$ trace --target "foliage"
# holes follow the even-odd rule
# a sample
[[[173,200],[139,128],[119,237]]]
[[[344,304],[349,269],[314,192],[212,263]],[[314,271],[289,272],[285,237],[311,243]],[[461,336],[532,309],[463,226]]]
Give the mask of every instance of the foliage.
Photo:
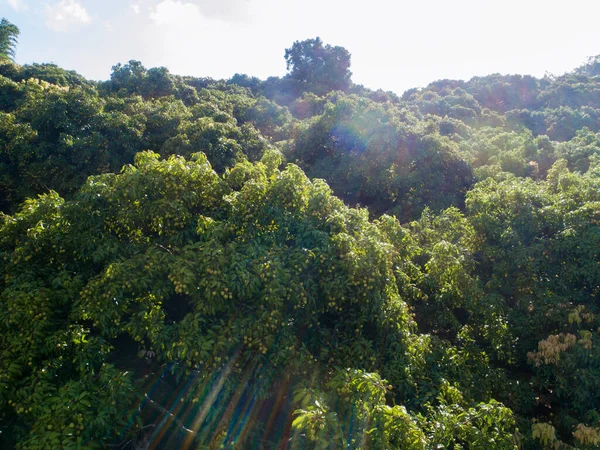
[[[20,33],[19,28],[15,25],[9,22],[6,18],[2,18],[0,22],[0,60],[7,58],[11,60],[14,60],[16,49],[17,39]]]
[[[51,84],[66,87],[70,86],[77,87],[87,86],[91,87],[94,83],[90,82],[76,72],[63,69],[54,64],[35,64],[21,66],[19,73],[12,77],[16,81],[20,81],[32,79],[37,79],[41,81],[45,81]]]
[[[0,329],[0,447],[26,449],[67,448],[337,448],[480,449],[597,448],[600,442],[600,314],[598,302],[600,279],[600,126],[598,57],[562,76],[489,75],[468,80],[440,80],[399,95],[351,83],[350,54],[317,38],[295,43],[285,52],[289,75],[262,80],[240,73],[227,80],[173,75],[165,67],[147,68],[137,60],[115,65],[109,80],[97,83],[52,64],[17,65],[6,57],[0,59],[0,211]],[[1,54],[13,56],[18,29],[4,19],[0,27]]]
[[[67,197],[72,195],[90,174],[118,171],[123,164],[132,162],[135,153],[145,149],[153,149],[167,156],[174,153],[186,156],[203,149],[219,173],[243,159],[258,160],[270,144],[253,125],[252,120],[267,133],[286,135],[285,126],[289,118],[283,109],[280,120],[270,115],[279,108],[265,99],[258,100],[231,86],[224,91],[204,89],[199,93],[163,68],[145,70],[139,62],[131,61],[124,66],[116,65],[110,81],[97,87],[73,72],[68,72],[51,65],[22,66],[8,77],[0,77],[0,104],[5,128],[0,155],[3,167],[0,206],[4,211],[14,211],[23,199],[52,189]],[[193,89],[193,95],[189,95],[188,89]]]
[[[419,120],[407,110],[399,110],[390,104],[381,105],[366,99],[353,96],[333,95],[325,106],[323,114],[311,118],[305,126],[298,127],[297,138],[286,153],[291,160],[299,162],[310,176],[327,179],[336,194],[351,204],[367,205],[373,214],[391,213],[397,215],[404,221],[417,218],[426,205],[438,210],[453,205],[461,206],[464,194],[472,183],[471,169],[459,155],[455,144],[445,137],[438,134],[434,123]]]
[[[124,420],[129,410],[113,408],[114,396],[133,396],[132,409],[144,396],[122,373],[136,368],[127,357],[126,339],[156,356],[155,372],[163,363],[180,382],[189,385],[179,419],[200,443],[205,433],[216,433],[208,421],[191,426],[198,413],[192,413],[196,401],[207,407],[215,401],[201,393],[221,379],[223,406],[213,405],[212,415],[232,418],[233,411],[226,405],[240,401],[247,391],[269,405],[281,384],[293,389],[312,382],[317,389],[342,389],[340,378],[325,376],[340,367],[381,372],[392,384],[383,391],[406,403],[417,394],[418,374],[405,371],[427,352],[420,337],[413,334],[413,322],[398,292],[390,256],[393,249],[376,224],[368,222],[365,211],[349,209],[320,181],[311,183],[295,165],[278,171],[279,155],[269,151],[258,164],[239,163],[222,179],[211,169],[205,156],[197,153],[188,162],[179,156],[160,161],[153,153],[138,153],[135,166],[125,167],[121,174],[91,177],[72,202],[65,202],[54,193],[28,201],[14,217],[4,216],[2,250],[4,279],[2,287],[3,338],[3,414],[10,427],[9,437],[19,441],[19,448],[41,448],[48,439],[53,443],[56,422],[48,418],[48,411],[68,411],[58,431],[64,446],[76,445],[78,436],[69,423],[85,423],[84,441],[105,442],[111,434],[100,425],[110,423],[114,440],[121,429],[113,424]],[[402,408],[383,405],[383,392],[363,407],[374,408],[379,424],[370,439],[375,449],[383,442],[424,442],[423,432],[415,425],[419,419]],[[62,394],[54,407],[45,402],[35,409],[28,403],[48,390],[60,393],[70,388],[70,380],[77,380],[84,392],[94,392],[108,380],[119,389],[106,398],[96,395],[94,407],[80,402],[81,412],[69,406],[70,396]],[[282,426],[291,426],[292,405],[302,401],[286,398],[279,407]],[[129,433],[141,433],[148,419],[143,413],[139,423],[129,424]],[[224,438],[224,443],[244,442],[248,430]],[[175,425],[166,436],[174,440],[179,431]],[[257,407],[256,418],[261,420],[263,408]],[[324,380],[314,379],[314,373],[324,373]],[[21,320],[30,314],[36,321]],[[373,383],[383,383],[376,374]]]
[[[321,95],[333,90],[346,90],[350,82],[351,74],[349,70],[351,55],[344,47],[324,45],[320,37],[301,41],[297,41],[285,51],[285,58],[290,77],[296,84],[301,93],[307,90]]]
[[[577,425],[589,426],[598,416],[596,390],[590,386],[597,384],[598,356],[598,305],[595,301],[600,273],[597,268],[599,231],[598,224],[598,176],[595,168],[584,175],[568,172],[566,160],[559,160],[553,165],[545,182],[508,178],[502,181],[491,179],[479,184],[468,196],[467,207],[473,224],[483,237],[480,272],[484,277],[486,291],[501,296],[503,307],[507,312],[508,333],[513,336],[515,359],[510,370],[516,374],[531,373],[530,383],[536,402],[517,401],[513,407],[520,413],[531,414],[553,424],[560,440],[570,441]]]

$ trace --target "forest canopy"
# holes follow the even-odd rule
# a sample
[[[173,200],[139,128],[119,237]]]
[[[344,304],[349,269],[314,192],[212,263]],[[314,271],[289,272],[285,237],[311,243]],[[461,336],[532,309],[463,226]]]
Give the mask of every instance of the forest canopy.
[[[19,65],[13,62],[18,29],[4,19],[0,24],[0,276],[0,447],[8,449],[168,449],[172,448],[341,449],[592,449],[600,447],[600,83],[597,56],[563,76],[491,75],[464,80],[441,80],[401,94],[371,90],[351,81],[349,51],[316,38],[294,42],[285,52],[288,75],[264,80],[242,73],[225,80],[171,74],[166,67],[147,68],[137,60],[116,63],[108,80],[97,82],[49,63]]]

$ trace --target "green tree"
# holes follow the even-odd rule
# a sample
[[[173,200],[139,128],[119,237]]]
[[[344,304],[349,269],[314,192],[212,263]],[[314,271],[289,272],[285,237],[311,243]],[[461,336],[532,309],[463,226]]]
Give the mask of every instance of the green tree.
[[[174,94],[175,90],[175,84],[168,70],[164,67],[159,67],[157,68],[151,68],[145,73],[140,91],[144,98],[156,98]]]
[[[429,336],[416,333],[415,324],[398,288],[412,283],[394,264],[394,250],[387,235],[404,233],[395,219],[387,218],[380,224],[369,221],[366,211],[346,207],[321,180],[311,182],[296,165],[279,169],[281,155],[270,149],[258,163],[241,162],[221,177],[213,170],[203,154],[159,160],[159,155],[144,151],[119,173],[91,177],[72,201],[64,201],[55,192],[26,201],[14,216],[2,216],[0,231],[0,348],[0,423],[4,448],[98,448],[125,441],[153,440],[167,448],[218,443],[227,448],[249,447],[260,441],[287,442],[290,436],[301,448],[314,429],[320,446],[363,441],[363,448],[398,447],[420,449],[424,444],[478,442],[477,449],[496,441],[504,443],[514,426],[509,410],[487,398],[481,407],[463,400],[458,389],[447,403],[435,399],[445,390],[443,382],[430,383],[438,365]],[[450,417],[444,405],[454,413],[469,414],[438,438],[435,424]],[[424,390],[429,385],[431,406],[414,404]],[[136,411],[137,420],[127,420]]]
[[[55,85],[62,86],[76,87],[87,86],[89,87],[93,85],[93,82],[87,80],[76,72],[71,70],[66,70],[61,68],[54,64],[46,63],[42,64],[32,63],[34,64],[22,66],[19,75],[15,79],[16,81],[27,80],[31,78],[42,80]]]
[[[600,55],[595,55],[597,56],[592,56],[587,59],[586,63],[581,66],[575,70],[575,74],[583,74],[587,75],[591,77],[595,76],[600,75]]]
[[[4,17],[0,22],[0,59],[5,58],[12,60],[14,60],[16,49],[18,35],[20,34],[19,28],[15,25],[10,22]]]
[[[328,181],[336,194],[350,204],[367,206],[374,216],[389,213],[400,217],[403,222],[418,218],[427,205],[437,212],[452,205],[461,206],[465,194],[472,182],[472,169],[459,155],[457,145],[448,138],[439,134],[437,125],[432,121],[419,120],[411,111],[398,108],[391,104],[379,104],[365,98],[337,93],[331,93],[321,115],[312,117],[297,127],[296,138],[288,144],[286,155],[292,161],[297,161],[311,177],[323,178]]]
[[[550,170],[545,181],[535,182],[530,179],[520,179],[510,176],[497,180],[491,177],[477,184],[467,197],[467,215],[482,240],[478,253],[479,275],[489,298],[494,298],[512,347],[510,359],[497,357],[509,364],[509,377],[513,378],[507,390],[514,411],[521,416],[540,420],[553,429],[551,438],[572,444],[579,439],[575,433],[578,427],[598,427],[600,395],[595,387],[599,382],[599,321],[597,300],[600,287],[599,250],[600,246],[598,161],[596,156],[591,156],[591,167],[585,175],[568,171],[566,160],[558,160]],[[533,423],[533,435],[548,438],[540,424]],[[578,447],[585,441],[585,433],[581,432]],[[523,382],[529,383],[528,390],[520,387]]]
[[[349,71],[351,55],[345,48],[337,46],[323,45],[322,39],[318,38],[301,41],[297,41],[285,51],[285,58],[290,78],[295,81],[300,91],[310,91],[320,95],[324,94],[332,90],[348,90],[352,73]]]
[[[112,72],[108,84],[110,89],[115,92],[123,91],[123,93],[128,94],[141,93],[144,78],[146,74],[146,69],[140,61],[130,60],[129,62],[123,65],[119,63],[112,67]]]

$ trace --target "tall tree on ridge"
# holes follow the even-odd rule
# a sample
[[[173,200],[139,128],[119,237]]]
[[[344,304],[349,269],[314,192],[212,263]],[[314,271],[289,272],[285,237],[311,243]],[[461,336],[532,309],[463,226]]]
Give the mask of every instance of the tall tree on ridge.
[[[301,41],[295,41],[291,48],[285,50],[285,57],[289,73],[288,76],[296,82],[301,91],[310,91],[322,95],[333,90],[345,90],[350,86],[352,72],[349,71],[351,55],[345,48],[339,46],[323,45],[322,39],[318,38]]]

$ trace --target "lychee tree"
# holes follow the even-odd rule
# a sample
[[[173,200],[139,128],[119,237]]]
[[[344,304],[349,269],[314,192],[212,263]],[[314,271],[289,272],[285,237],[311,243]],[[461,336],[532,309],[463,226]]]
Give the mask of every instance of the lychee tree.
[[[394,266],[397,251],[380,225],[369,221],[367,211],[346,207],[323,181],[311,181],[293,164],[280,170],[281,156],[271,150],[257,163],[242,162],[219,177],[202,153],[160,160],[158,154],[142,152],[121,173],[92,176],[73,199],[65,202],[55,192],[26,201],[14,216],[3,216],[0,231],[0,349],[0,415],[4,448],[130,448],[153,444],[154,448],[180,448],[217,445],[231,448],[252,445],[279,447],[288,441],[301,448],[373,447],[426,448],[446,442],[461,442],[473,434],[482,442],[499,442],[511,449],[512,412],[498,403],[469,404],[449,382],[439,380],[429,403],[413,406],[436,352],[427,335],[420,335],[398,288],[399,272]],[[441,432],[434,425],[450,419],[445,407],[464,416]],[[482,415],[489,418],[481,421],[463,419]]]

